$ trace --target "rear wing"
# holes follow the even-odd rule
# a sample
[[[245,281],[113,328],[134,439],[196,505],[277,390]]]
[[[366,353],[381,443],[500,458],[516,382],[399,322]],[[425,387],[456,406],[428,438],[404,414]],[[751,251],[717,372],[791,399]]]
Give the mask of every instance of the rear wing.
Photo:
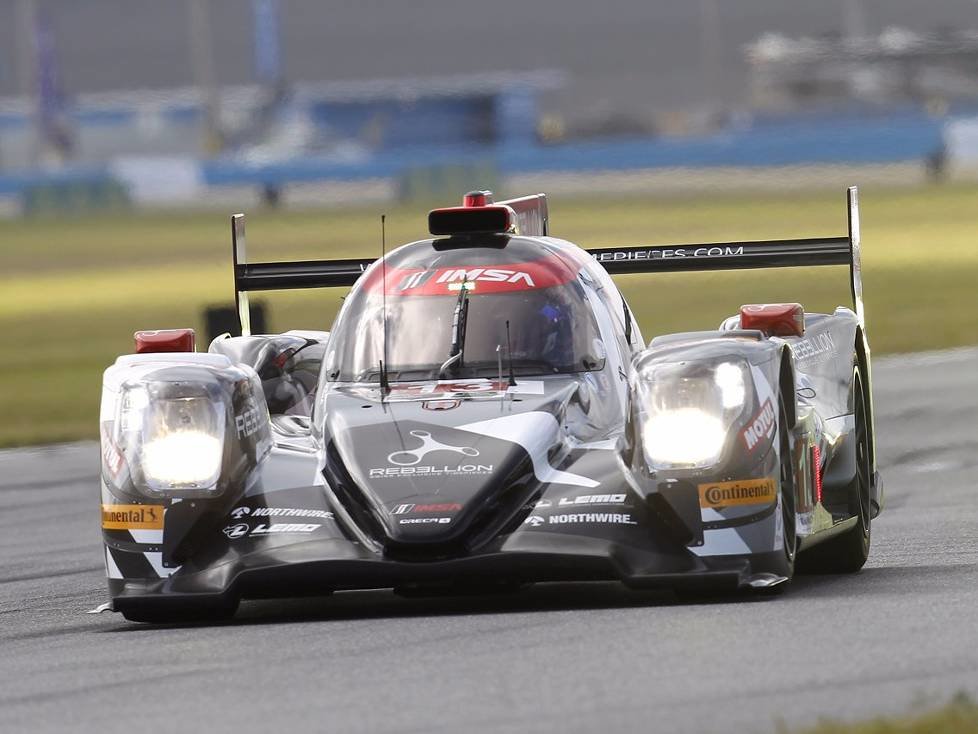
[[[861,275],[859,212],[857,187],[847,189],[848,234],[844,236],[785,240],[753,241],[601,248],[587,250],[610,274],[726,270],[833,265],[848,265],[854,310],[860,324],[864,324],[864,314]],[[236,304],[243,336],[251,333],[249,297],[250,291],[352,286],[376,258],[247,263],[246,254],[245,221],[243,213],[231,217],[233,269]],[[451,234],[445,230],[449,223],[468,220],[477,224],[463,233],[512,232],[527,235],[547,235],[549,227],[546,197],[542,194],[493,203],[490,192],[473,192],[465,196],[465,207],[437,210],[428,215],[437,217],[432,229],[438,234]],[[488,217],[479,209],[508,210],[515,216]],[[487,222],[497,222],[499,229],[486,230]],[[458,217],[470,209],[471,216]]]
[[[622,247],[589,250],[590,254],[611,274],[751,269],[832,265],[849,265],[850,283],[854,309],[860,324],[864,324],[864,313],[861,274],[860,231],[857,186],[847,188],[848,234],[844,236],[800,239]]]

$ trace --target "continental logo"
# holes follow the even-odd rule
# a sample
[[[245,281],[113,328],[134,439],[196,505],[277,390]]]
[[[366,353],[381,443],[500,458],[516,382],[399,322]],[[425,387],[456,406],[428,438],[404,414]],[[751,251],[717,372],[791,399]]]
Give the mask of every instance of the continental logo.
[[[163,523],[164,507],[160,505],[110,505],[102,504],[101,508],[102,522],[102,529],[119,530],[163,530]]]
[[[702,484],[698,486],[700,504],[701,508],[716,508],[740,505],[768,504],[774,501],[776,497],[776,485],[773,478],[754,479]]]

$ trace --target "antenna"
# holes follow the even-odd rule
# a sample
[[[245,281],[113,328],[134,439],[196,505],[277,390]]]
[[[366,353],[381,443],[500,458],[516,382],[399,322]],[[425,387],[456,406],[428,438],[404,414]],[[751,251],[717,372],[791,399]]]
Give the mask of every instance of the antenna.
[[[381,233],[382,255],[381,259],[382,279],[382,302],[383,336],[382,358],[380,361],[380,377],[381,393],[382,397],[390,392],[390,386],[387,373],[388,357],[387,321],[386,298],[386,241],[385,226],[386,214],[381,214]]]
[[[505,404],[506,390],[502,390],[503,381],[502,376],[503,372],[502,367],[502,348],[501,344],[497,344],[496,350],[497,362],[497,381],[494,388],[499,391],[501,408]]]
[[[496,350],[497,360],[497,389],[501,386],[502,382],[502,353],[501,344],[497,344]]]
[[[516,386],[512,357],[510,331],[510,323],[508,319],[506,322],[507,350],[508,366],[509,375],[507,384],[511,387]]]

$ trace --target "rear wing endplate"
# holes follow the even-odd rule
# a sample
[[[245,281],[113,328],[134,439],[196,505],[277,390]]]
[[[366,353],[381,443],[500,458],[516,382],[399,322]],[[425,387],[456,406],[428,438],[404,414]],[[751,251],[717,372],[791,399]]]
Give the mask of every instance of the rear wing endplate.
[[[249,291],[314,288],[337,286],[352,286],[375,258],[248,263],[246,253],[245,216],[240,213],[231,217],[233,272],[236,307],[243,335],[251,335]]]
[[[860,324],[864,324],[864,315],[861,274],[858,194],[856,186],[847,189],[848,236],[784,240],[754,241],[602,248],[587,250],[610,274],[724,270],[832,265],[848,265],[854,309]],[[242,335],[251,334],[249,291],[352,286],[376,258],[247,263],[246,254],[245,221],[243,213],[231,217],[234,287]],[[547,232],[549,223],[545,207],[540,218],[526,229]],[[535,197],[524,197],[505,204],[528,202]]]

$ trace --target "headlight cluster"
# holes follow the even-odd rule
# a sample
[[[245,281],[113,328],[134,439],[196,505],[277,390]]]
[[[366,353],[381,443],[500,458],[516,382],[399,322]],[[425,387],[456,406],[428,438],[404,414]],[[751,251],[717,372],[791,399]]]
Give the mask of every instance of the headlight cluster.
[[[271,441],[266,407],[260,382],[254,372],[230,366],[220,370],[194,365],[173,365],[150,371],[138,369],[119,383],[117,393],[107,389],[109,400],[103,399],[103,474],[117,483],[128,481],[140,492],[151,496],[202,497],[220,494],[229,483],[256,465],[270,449]]]
[[[749,401],[751,382],[747,364],[737,361],[726,361],[711,365],[688,363],[655,363],[638,369],[633,390],[639,414],[642,445],[647,464],[654,469],[710,468],[720,460],[731,429]]]
[[[147,485],[155,491],[174,489],[211,489],[216,487],[223,461],[224,445],[224,406],[205,397],[185,397],[158,400],[150,403],[142,418],[142,436],[141,469]]]

